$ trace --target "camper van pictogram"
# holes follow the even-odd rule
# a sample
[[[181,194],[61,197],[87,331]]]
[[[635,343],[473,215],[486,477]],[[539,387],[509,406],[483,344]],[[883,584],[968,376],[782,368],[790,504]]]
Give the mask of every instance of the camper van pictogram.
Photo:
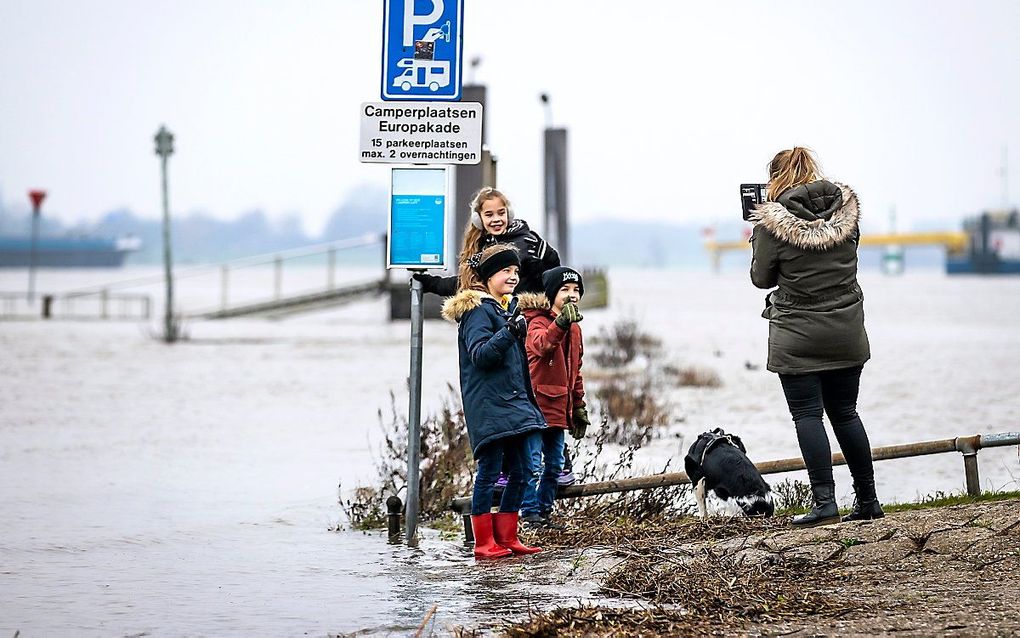
[[[402,58],[396,63],[398,68],[406,69],[393,79],[393,86],[409,92],[412,87],[427,87],[434,92],[449,85],[450,81],[450,62],[442,60],[438,61],[434,60],[435,44],[438,41],[450,42],[450,24],[448,20],[441,28],[430,28],[422,38],[414,42],[414,58]]]

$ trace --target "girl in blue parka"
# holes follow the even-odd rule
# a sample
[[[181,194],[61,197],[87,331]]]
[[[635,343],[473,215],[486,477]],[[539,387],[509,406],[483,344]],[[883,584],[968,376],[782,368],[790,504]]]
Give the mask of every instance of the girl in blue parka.
[[[461,277],[459,292],[444,303],[442,314],[447,320],[459,323],[458,334],[461,390],[465,419],[477,469],[472,498],[471,521],[475,539],[474,555],[479,559],[539,552],[539,548],[524,546],[518,539],[518,519],[525,486],[525,476],[531,472],[526,442],[527,434],[547,427],[533,392],[524,342],[527,330],[526,320],[520,313],[513,292],[519,281],[520,260],[516,247],[506,244],[496,244],[469,259],[470,270]],[[509,477],[496,514],[491,514],[494,483],[505,460]]]

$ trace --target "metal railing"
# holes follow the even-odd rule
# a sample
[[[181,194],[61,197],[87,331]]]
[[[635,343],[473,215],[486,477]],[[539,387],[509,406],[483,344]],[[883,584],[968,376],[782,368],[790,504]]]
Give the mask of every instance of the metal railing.
[[[148,320],[151,315],[151,300],[149,295],[138,293],[112,293],[105,289],[92,293],[76,293],[36,295],[38,302],[29,299],[26,292],[0,292],[0,319],[13,320],[51,319],[92,320]]]
[[[875,448],[871,449],[874,461],[887,460],[953,452],[958,452],[963,455],[966,486],[968,495],[976,496],[981,494],[977,455],[979,450],[986,448],[1020,445],[1020,432],[982,434]],[[690,480],[685,472],[673,472],[653,475],[567,486],[558,490],[556,499],[574,498],[690,484]],[[762,462],[754,465],[763,475],[803,470],[807,468],[801,457]],[[464,516],[465,533],[471,539],[470,516],[471,498],[463,497],[452,500],[451,509]],[[842,454],[832,454],[832,466],[847,464]]]
[[[286,302],[292,298],[311,297],[344,291],[348,288],[360,290],[365,287],[364,283],[338,285],[338,252],[379,245],[386,246],[385,235],[367,234],[357,237],[228,260],[223,262],[175,269],[173,275],[175,282],[203,276],[219,277],[218,307],[195,311],[183,312],[185,316],[210,318],[242,314],[251,306],[259,305],[271,308],[275,302]],[[283,284],[285,264],[297,260],[307,260],[316,258],[323,259],[325,271],[321,287],[317,285],[311,292],[306,291],[301,294],[285,293]],[[272,281],[266,294],[259,298],[256,304],[251,301],[232,301],[231,288],[233,276],[238,270],[268,265],[272,266]],[[70,290],[60,295],[71,299],[96,298],[112,298],[114,291],[155,285],[164,282],[165,274],[160,273],[111,282],[102,285]]]

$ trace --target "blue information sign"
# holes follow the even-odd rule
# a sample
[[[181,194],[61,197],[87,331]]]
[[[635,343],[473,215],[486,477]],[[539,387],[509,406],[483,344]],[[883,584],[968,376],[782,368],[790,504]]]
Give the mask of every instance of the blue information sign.
[[[381,96],[383,100],[457,100],[461,98],[463,0],[384,0],[384,11]]]
[[[447,168],[392,168],[388,257],[388,268],[411,268],[446,269],[446,238]]]

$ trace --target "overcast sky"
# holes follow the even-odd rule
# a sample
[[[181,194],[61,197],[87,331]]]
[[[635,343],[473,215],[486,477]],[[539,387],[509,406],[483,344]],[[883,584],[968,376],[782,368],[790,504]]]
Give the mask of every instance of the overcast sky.
[[[541,221],[541,90],[551,93],[554,122],[570,129],[570,209],[575,220],[615,217],[703,222],[739,216],[738,183],[764,179],[764,166],[777,150],[799,144],[815,148],[828,174],[857,188],[866,218],[884,218],[893,204],[904,227],[942,221],[954,229],[958,217],[1003,203],[1003,148],[1009,144],[1011,201],[1020,196],[1020,2],[937,1],[885,2],[618,2],[587,0],[465,0],[464,56],[484,58],[475,78],[489,87],[489,144],[499,159],[499,185],[509,192],[521,217]],[[297,212],[313,234],[351,193],[366,183],[385,187],[388,168],[358,161],[359,103],[379,100],[382,0],[250,1],[0,0],[0,195],[6,205],[27,205],[26,189],[40,186],[51,191],[43,212],[67,221],[88,220],[119,206],[153,218],[159,213],[159,172],[151,138],[163,122],[176,134],[177,150],[171,161],[172,211],[201,211],[225,219],[259,207],[272,216]]]

